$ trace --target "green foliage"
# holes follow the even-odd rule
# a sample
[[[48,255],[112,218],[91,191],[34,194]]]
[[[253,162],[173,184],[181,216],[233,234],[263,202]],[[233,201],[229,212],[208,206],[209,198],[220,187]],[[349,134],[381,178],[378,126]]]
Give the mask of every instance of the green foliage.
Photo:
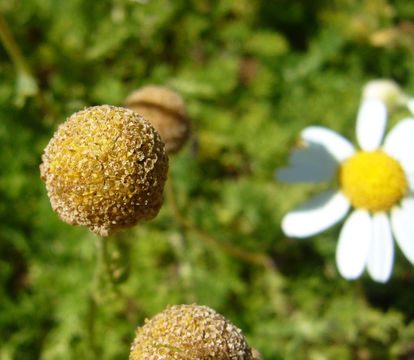
[[[170,304],[191,303],[208,304],[244,330],[250,344],[260,350],[266,359],[409,359],[413,357],[414,313],[412,305],[413,267],[398,253],[392,279],[385,285],[374,284],[368,277],[349,283],[338,276],[334,260],[338,226],[310,240],[288,240],[279,229],[282,215],[318,188],[280,185],[273,178],[274,169],[284,164],[301,128],[311,124],[326,125],[352,138],[363,83],[377,77],[392,77],[408,91],[414,92],[413,44],[390,37],[378,43],[379,32],[394,27],[405,37],[413,16],[413,6],[404,1],[377,0],[295,1],[122,0],[100,1],[12,0],[0,3],[0,9],[32,73],[23,72],[0,47],[0,360],[127,359],[135,328]],[[120,106],[129,92],[146,84],[162,84],[177,89],[185,98],[193,126],[192,140],[180,154],[170,158],[170,182],[180,214],[168,196],[158,217],[106,241],[109,267],[106,273],[96,237],[86,229],[72,227],[60,221],[52,211],[39,172],[40,156],[54,130],[67,116],[85,106],[107,103]],[[275,269],[268,262],[269,257],[275,262]],[[397,116],[408,115],[402,109]]]

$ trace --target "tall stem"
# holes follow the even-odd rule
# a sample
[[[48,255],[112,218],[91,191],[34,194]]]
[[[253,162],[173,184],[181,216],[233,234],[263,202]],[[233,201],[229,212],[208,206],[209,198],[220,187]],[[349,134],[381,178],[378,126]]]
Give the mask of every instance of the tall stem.
[[[110,251],[108,247],[110,241],[117,241],[116,234],[111,237],[107,238],[98,236],[96,242],[98,254],[98,259],[100,271],[99,275],[99,279],[101,291],[104,285],[109,284],[110,288],[117,297],[121,298],[128,303],[133,304],[135,308],[139,308],[136,300],[122,290],[118,281],[115,275],[113,267],[113,260],[111,257]]]
[[[16,68],[17,74],[19,76],[23,76],[27,82],[31,84],[32,90],[30,95],[33,95],[38,105],[42,110],[45,114],[53,118],[56,117],[54,112],[45,99],[44,95],[38,85],[37,81],[34,76],[32,71],[21,50],[18,44],[15,40],[3,16],[0,13],[0,39],[4,46],[12,61]]]
[[[267,287],[268,295],[274,307],[276,312],[282,312],[283,314],[287,314],[288,308],[285,300],[280,291],[281,282],[280,284],[281,276],[272,258],[266,254],[262,253],[256,253],[247,251],[241,248],[217,238],[200,228],[183,216],[176,200],[171,174],[166,185],[166,195],[168,204],[171,213],[178,225],[182,228],[195,233],[203,240],[211,246],[218,247],[232,256],[238,259],[251,264],[262,267],[265,273],[267,280]],[[258,359],[261,359],[258,354]]]
[[[129,296],[122,291],[114,276],[110,251],[108,247],[110,241],[114,239],[110,238],[105,238],[97,235],[95,239],[97,253],[95,271],[90,290],[89,298],[87,322],[87,326],[89,341],[89,345],[93,360],[97,360],[101,359],[101,342],[96,334],[98,319],[100,312],[104,310],[104,306],[107,300],[108,300],[109,290],[115,293],[116,297],[122,299],[127,304],[133,307],[134,311],[138,311],[139,307],[135,299]]]
[[[97,257],[96,260],[95,270],[91,285],[88,302],[87,326],[90,348],[90,350],[94,360],[98,360],[100,357],[99,350],[99,346],[97,342],[96,329],[97,317],[98,319],[99,304],[101,301],[101,286],[103,274],[103,262],[104,264],[102,248],[100,238],[96,238]]]
[[[92,289],[91,290],[88,301],[87,327],[88,334],[91,354],[94,360],[99,360],[99,348],[97,343],[96,330],[96,323],[98,308],[96,299]]]
[[[28,75],[32,77],[31,70],[24,58],[20,49],[18,45],[14,39],[8,27],[6,22],[0,13],[0,37],[3,44],[10,57],[18,70],[24,72]]]
[[[256,265],[262,266],[269,270],[275,271],[276,267],[273,260],[268,255],[261,253],[256,253],[248,251],[227,242],[218,239],[197,226],[192,222],[184,217],[181,212],[177,203],[174,190],[171,174],[166,184],[166,194],[168,205],[170,208],[172,216],[174,216],[176,222],[181,226],[199,235],[199,237],[209,244],[220,248],[228,253],[232,256],[246,262]]]
[[[110,239],[98,236],[97,239],[97,246],[99,262],[100,262],[102,270],[100,279],[101,283],[108,281],[112,290],[118,295],[122,295],[121,291],[119,287],[114,278],[113,273],[111,267],[111,257],[109,253],[108,246],[108,240]]]

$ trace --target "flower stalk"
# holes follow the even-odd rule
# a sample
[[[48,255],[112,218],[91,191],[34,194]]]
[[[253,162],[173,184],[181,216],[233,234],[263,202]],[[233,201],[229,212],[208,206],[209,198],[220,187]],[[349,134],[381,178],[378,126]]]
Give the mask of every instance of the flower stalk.
[[[232,256],[250,264],[262,266],[268,270],[274,271],[276,270],[276,266],[273,260],[267,255],[263,253],[256,253],[248,251],[217,238],[200,228],[190,220],[186,219],[182,214],[181,210],[178,205],[176,199],[171,173],[166,183],[166,194],[168,206],[170,207],[170,212],[173,216],[176,222],[184,229],[197,234],[200,238],[211,246],[220,248]]]
[[[3,16],[0,13],[0,39],[5,49],[13,63],[16,69],[17,75],[17,90],[18,96],[17,101],[17,105],[23,105],[24,101],[26,97],[34,97],[37,104],[44,114],[50,118],[56,118],[56,114],[46,100],[44,95],[35,77],[18,44],[14,38]]]

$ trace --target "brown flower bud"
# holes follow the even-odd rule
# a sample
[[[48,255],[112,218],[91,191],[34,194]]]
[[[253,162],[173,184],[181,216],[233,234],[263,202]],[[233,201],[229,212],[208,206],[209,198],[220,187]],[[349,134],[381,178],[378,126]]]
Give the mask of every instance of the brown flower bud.
[[[125,102],[125,106],[133,110],[150,121],[153,126],[157,129],[166,147],[166,152],[170,154],[178,152],[188,139],[190,132],[190,124],[188,118],[187,111],[182,97],[177,93],[165,87],[159,86],[147,86],[135,91],[129,95]]]
[[[191,305],[180,305],[169,307],[150,320],[142,327],[137,330],[136,337],[132,345],[129,360],[199,360],[254,360],[253,355],[241,331],[228,320],[207,306]]]
[[[45,181],[52,208],[62,220],[72,225],[85,225],[94,232],[103,236],[108,236],[120,229],[131,227],[140,221],[155,218],[162,204],[162,193],[168,170],[168,159],[164,151],[164,146],[158,134],[149,122],[131,110],[107,105],[87,108],[74,114],[61,124],[45,149],[41,166],[41,178]]]

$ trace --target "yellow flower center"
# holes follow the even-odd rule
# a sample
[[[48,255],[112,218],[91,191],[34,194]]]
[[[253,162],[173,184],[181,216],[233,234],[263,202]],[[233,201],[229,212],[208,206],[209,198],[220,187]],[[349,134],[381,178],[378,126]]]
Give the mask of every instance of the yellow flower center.
[[[350,200],[352,205],[356,208],[360,208],[368,210],[373,213],[388,210],[394,205],[403,197],[407,190],[407,181],[403,169],[398,161],[381,151],[370,152],[360,151],[342,163],[339,172],[340,187],[345,194]]]

